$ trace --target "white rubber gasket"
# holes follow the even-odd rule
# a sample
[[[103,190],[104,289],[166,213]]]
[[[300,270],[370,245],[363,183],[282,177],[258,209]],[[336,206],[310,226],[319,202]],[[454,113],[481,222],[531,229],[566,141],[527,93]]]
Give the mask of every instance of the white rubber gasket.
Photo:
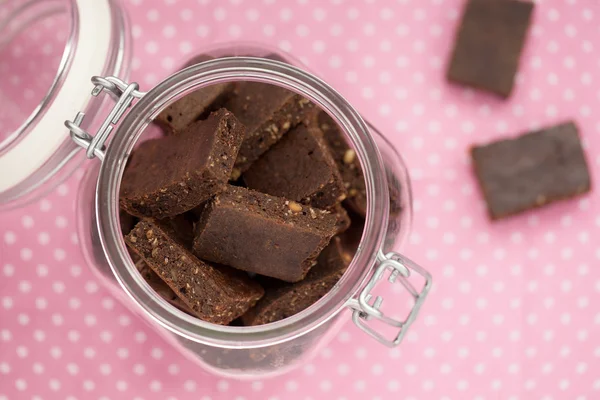
[[[64,126],[64,121],[73,119],[77,112],[84,110],[91,99],[91,85],[90,80],[92,76],[102,74],[109,52],[111,44],[112,20],[109,0],[75,0],[79,19],[79,32],[71,66],[60,89],[45,113],[33,128],[8,151],[0,156],[0,193],[8,190],[26,179],[43,165],[59,147],[69,135],[68,130]]]

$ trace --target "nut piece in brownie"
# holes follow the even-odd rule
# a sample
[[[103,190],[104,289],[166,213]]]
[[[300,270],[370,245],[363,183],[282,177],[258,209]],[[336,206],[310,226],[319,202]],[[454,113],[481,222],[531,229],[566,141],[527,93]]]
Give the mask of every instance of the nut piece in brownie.
[[[317,117],[317,122],[319,127],[323,133],[325,139],[329,146],[332,155],[337,165],[347,192],[347,198],[345,203],[354,211],[364,217],[366,213],[367,200],[366,199],[366,188],[364,176],[357,156],[355,152],[348,144],[338,126],[325,111],[320,111]]]
[[[241,143],[244,136],[244,128],[231,112],[223,109],[211,114],[206,120],[195,122],[180,134],[146,141],[133,151],[121,183],[120,206],[132,215],[162,218],[174,216],[194,208],[225,188]]]
[[[510,95],[529,24],[534,3],[514,0],[493,1],[485,0],[468,0],[458,32],[447,76],[449,80],[455,82],[491,92],[506,98]]]
[[[317,109],[310,101],[286,89],[273,85],[256,82],[242,82],[236,86],[230,99],[223,106],[231,111],[246,128],[246,135],[239,152],[235,165],[234,176],[246,171],[250,166],[256,160],[283,136],[287,131],[313,115]]]
[[[151,287],[155,291],[164,299],[171,304],[183,311],[191,315],[195,315],[193,311],[180,299],[177,296],[173,290],[149,267],[143,259],[139,259],[135,264],[140,274]]]
[[[233,89],[233,83],[224,83],[207,86],[197,90],[189,94],[170,105],[156,117],[155,122],[165,128],[167,134],[178,134],[195,121],[205,119],[211,112],[220,108],[227,98]]]
[[[265,324],[282,320],[300,312],[313,304],[330,291],[344,273],[350,261],[351,257],[343,252],[339,237],[334,237],[331,242],[318,257],[316,266],[311,269],[304,280],[294,284],[278,282],[274,280],[269,280],[270,284],[265,290],[265,296],[241,318],[243,323],[248,326]]]
[[[196,227],[196,235],[193,246],[193,252],[201,259],[231,266],[243,270],[291,282],[302,280],[315,262],[316,258],[336,232],[336,216],[328,211],[311,208],[296,202],[235,186],[228,186],[227,190],[217,195],[207,203]]]
[[[155,220],[146,218],[140,221],[125,238],[127,245],[143,259],[146,263],[200,319],[217,324],[227,324],[243,314],[259,300],[264,293],[262,287],[250,279],[246,274],[229,267],[212,265],[198,259],[181,244],[176,234],[171,227]]]
[[[249,188],[265,193],[308,204],[314,207],[325,209],[333,206],[346,198],[346,191],[336,164],[319,129],[313,126],[308,126],[301,124],[291,130],[265,153],[262,157],[253,164],[243,176],[244,181]]]
[[[502,140],[483,146],[476,146],[471,149],[472,160],[475,172],[487,204],[490,217],[494,220],[508,216],[558,200],[569,198],[589,191],[591,186],[588,168],[576,125],[571,121],[556,126],[525,134],[513,139]]]

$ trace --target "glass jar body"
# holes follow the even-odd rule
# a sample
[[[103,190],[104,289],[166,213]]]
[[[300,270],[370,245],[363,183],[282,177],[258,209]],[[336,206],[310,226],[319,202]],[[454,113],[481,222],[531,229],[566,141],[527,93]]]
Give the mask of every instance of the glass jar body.
[[[272,337],[257,344],[245,345],[235,341],[223,344],[211,344],[190,336],[183,335],[161,324],[127,296],[106,255],[107,248],[102,246],[97,218],[102,218],[97,194],[100,163],[90,167],[81,183],[78,208],[78,229],[86,260],[94,272],[111,293],[134,312],[150,323],[162,337],[208,371],[221,376],[247,379],[276,375],[284,373],[308,360],[334,337],[341,327],[350,317],[351,311],[348,307],[348,302],[342,304],[327,318],[305,329],[301,327],[281,340],[276,337]],[[382,157],[387,185],[386,201],[389,205],[389,210],[368,214],[366,219],[374,219],[381,223],[383,240],[376,250],[368,237],[363,236],[358,247],[368,252],[396,250],[409,232],[411,217],[411,195],[407,171],[397,151],[379,132],[369,125],[369,133]],[[292,64],[297,63],[290,57],[272,50],[254,46],[232,46],[206,52],[216,58],[222,55],[270,57]],[[371,271],[373,264],[365,263],[354,268],[363,271]],[[363,169],[369,167],[371,160],[362,160]],[[368,199],[372,202],[373,193],[367,192]],[[352,292],[346,297],[354,298],[358,293]],[[171,306],[173,313],[179,312]]]

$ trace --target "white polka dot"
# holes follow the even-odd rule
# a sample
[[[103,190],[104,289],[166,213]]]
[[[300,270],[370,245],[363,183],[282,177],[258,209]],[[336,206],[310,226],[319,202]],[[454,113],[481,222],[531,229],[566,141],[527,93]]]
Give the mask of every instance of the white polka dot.
[[[59,359],[62,355],[62,349],[56,346],[52,346],[50,350],[50,355],[55,359]]]
[[[184,21],[190,21],[194,17],[193,13],[194,12],[190,9],[185,8],[180,11],[180,18]],[[215,17],[218,10],[221,10],[221,8],[217,8],[215,11]]]
[[[4,329],[0,331],[0,340],[1,338],[3,342],[7,342],[11,340],[12,339],[12,335],[11,332],[5,329]]]
[[[156,9],[152,9],[147,12],[146,17],[149,21],[154,22],[158,20],[159,18],[159,13]]]
[[[588,365],[584,362],[579,362],[576,367],[576,373],[580,375],[584,374],[587,370],[588,369]]]
[[[84,390],[89,391],[93,391],[95,388],[95,384],[93,381],[89,380],[85,380],[83,383]]]
[[[117,352],[117,356],[121,359],[127,359],[129,356],[129,350],[126,348],[118,348],[116,354]]]
[[[86,292],[90,294],[96,293],[97,292],[99,288],[97,283],[93,281],[88,281],[87,283],[86,281],[85,288],[84,286]]]
[[[14,275],[15,267],[11,264],[5,264],[3,267],[3,272],[5,276],[9,277]]]
[[[551,53],[555,53],[559,50],[559,46],[557,42],[553,40],[549,41],[546,47],[549,52]],[[541,59],[538,57],[536,57],[532,59],[532,63],[531,64],[533,68],[538,69],[541,67]]]
[[[17,237],[15,233],[11,231],[7,231],[4,235],[4,240],[6,244],[11,245],[15,243],[17,239]]]
[[[81,275],[81,271],[82,271],[81,267],[77,265],[72,265],[70,269],[71,274],[73,277],[77,277]]]
[[[285,385],[286,390],[290,392],[294,392],[297,391],[299,386],[297,382],[292,380],[286,382]]]
[[[176,35],[177,31],[174,25],[167,25],[164,27],[162,32],[164,37],[168,38],[172,38]]]
[[[323,41],[321,40],[317,40],[313,42],[312,46],[313,50],[317,53],[323,53],[326,49],[326,43]]]
[[[562,346],[559,353],[561,356],[562,357],[566,357],[571,354],[571,349],[567,346]]]
[[[32,367],[33,372],[38,375],[44,373],[45,369],[45,368],[41,363],[37,362],[35,362]]]
[[[26,314],[24,313],[20,313],[17,318],[17,320],[19,324],[24,326],[28,325],[30,321],[30,317]]]
[[[23,391],[27,389],[27,382],[23,379],[18,379],[15,381],[15,385],[18,391]]]
[[[27,248],[23,248],[20,250],[20,254],[21,260],[26,261],[28,261],[32,259],[33,255],[33,253],[31,249]]]
[[[171,70],[174,68],[175,62],[173,58],[169,57],[164,57],[161,61],[161,67],[167,70]]]
[[[229,382],[225,380],[222,379],[217,382],[217,388],[219,392],[227,392],[229,389]]]
[[[140,376],[145,374],[146,369],[144,365],[140,364],[135,364],[133,367],[133,371],[135,374]]]
[[[66,257],[66,253],[63,249],[57,248],[54,251],[54,258],[58,261],[63,261]]]
[[[460,391],[466,391],[469,385],[467,381],[463,379],[464,380],[459,380],[456,385],[457,389]]]
[[[27,215],[25,216],[23,216],[21,220],[23,226],[28,229],[33,227],[34,223],[34,219],[31,216]]]
[[[179,49],[181,53],[186,54],[190,53],[191,52],[193,48],[192,44],[188,41],[184,41],[179,44]],[[153,79],[151,83],[154,83],[156,80],[157,79]]]

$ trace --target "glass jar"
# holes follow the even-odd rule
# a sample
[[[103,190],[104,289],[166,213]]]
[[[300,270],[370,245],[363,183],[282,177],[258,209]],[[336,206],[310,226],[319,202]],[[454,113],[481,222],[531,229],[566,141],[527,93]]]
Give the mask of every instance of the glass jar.
[[[19,207],[44,195],[69,176],[84,160],[77,146],[64,131],[63,120],[72,118],[78,110],[86,114],[82,129],[94,129],[100,121],[94,116],[106,114],[112,105],[109,98],[91,101],[94,97],[85,89],[92,75],[114,75],[126,78],[129,74],[131,43],[127,18],[119,0],[9,0],[0,1],[0,71],[5,78],[0,83],[0,171],[10,171],[10,173],[0,173],[0,211]]]
[[[392,252],[408,235],[412,215],[410,184],[406,168],[396,150],[375,128],[364,122],[357,111],[338,93],[317,77],[294,65],[300,64],[291,57],[278,51],[255,45],[225,45],[202,52],[216,58],[205,62],[208,57],[197,58],[188,63],[193,65],[174,74],[146,93],[140,92],[137,84],[128,84],[115,78],[94,78],[95,92],[106,91],[119,100],[106,121],[116,125],[109,144],[104,144],[110,130],[105,129],[92,136],[72,122],[67,123],[76,142],[86,149],[87,154],[102,160],[87,171],[80,188],[78,211],[78,229],[86,259],[98,277],[116,297],[147,321],[168,341],[205,369],[221,376],[237,378],[249,378],[277,375],[292,369],[308,359],[330,340],[349,319],[377,340],[391,347],[399,344],[408,327],[414,320],[431,284],[431,277],[425,270],[399,254]],[[281,86],[304,96],[325,110],[341,128],[355,151],[363,169],[367,190],[367,210],[364,230],[356,253],[345,274],[329,293],[309,308],[289,318],[271,324],[249,327],[220,326],[202,321],[181,311],[159,296],[142,278],[130,258],[120,230],[118,198],[120,182],[129,155],[138,139],[151,127],[152,120],[171,103],[196,90],[209,85],[240,80],[252,80]],[[382,298],[373,294],[374,287],[385,274],[389,282],[403,285],[411,300],[410,306],[399,304],[382,306]],[[129,112],[125,111],[134,99],[135,104]]]
[[[125,306],[145,320],[166,340],[205,369],[219,375],[238,378],[264,377],[284,373],[308,359],[330,340],[349,319],[377,340],[389,346],[397,346],[417,314],[431,285],[430,275],[411,261],[392,251],[407,237],[412,216],[410,185],[406,169],[398,153],[375,128],[364,122],[356,110],[332,88],[309,72],[292,56],[261,46],[243,44],[218,46],[203,53],[218,58],[198,64],[203,58],[191,59],[192,66],[174,74],[146,93],[118,78],[127,79],[130,51],[127,21],[118,0],[0,0],[0,51],[11,46],[38,21],[62,14],[68,29],[60,61],[49,84],[41,89],[41,101],[25,114],[24,119],[7,130],[0,114],[0,171],[11,171],[11,174],[0,174],[0,211],[13,208],[40,197],[70,174],[84,158],[102,160],[90,162],[78,193],[77,223],[80,242],[88,264],[98,278]],[[168,105],[189,93],[207,85],[238,80],[254,80],[278,85],[299,93],[323,108],[341,128],[357,155],[366,178],[367,210],[364,229],[356,253],[345,274],[329,293],[309,308],[287,319],[263,326],[239,327],[214,325],[190,316],[172,306],[150,288],[137,271],[125,247],[119,224],[118,191],[126,161],[135,143],[151,125],[151,121]],[[403,285],[411,304],[384,304],[374,288],[385,274],[389,282]],[[93,75],[94,90],[85,89]],[[86,157],[76,156],[82,146]],[[62,127],[65,120],[71,136]],[[0,96],[5,87],[0,84]]]

